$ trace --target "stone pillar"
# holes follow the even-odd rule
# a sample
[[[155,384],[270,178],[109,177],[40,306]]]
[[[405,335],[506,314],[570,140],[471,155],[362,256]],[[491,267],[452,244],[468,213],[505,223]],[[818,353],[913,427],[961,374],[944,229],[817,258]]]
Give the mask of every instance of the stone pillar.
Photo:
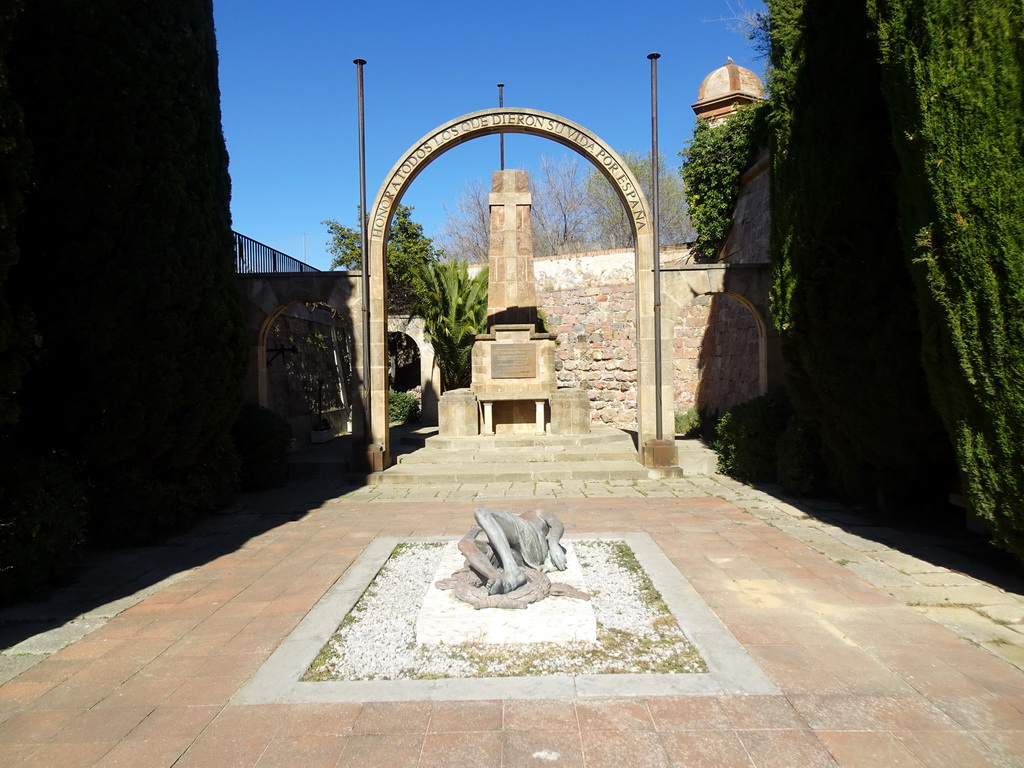
[[[537,324],[536,293],[533,270],[532,236],[530,222],[531,198],[526,171],[504,170],[492,173],[492,192],[490,196],[490,218],[488,327],[507,324]]]

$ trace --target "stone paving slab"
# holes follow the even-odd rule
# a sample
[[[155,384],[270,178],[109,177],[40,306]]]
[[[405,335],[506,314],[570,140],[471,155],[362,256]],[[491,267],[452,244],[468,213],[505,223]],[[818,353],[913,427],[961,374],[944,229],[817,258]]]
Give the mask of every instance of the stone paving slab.
[[[11,677],[0,688],[0,765],[133,766],[578,765],[914,766],[1018,766],[1024,753],[1024,638],[1015,608],[1023,604],[1018,589],[978,579],[985,566],[965,555],[929,562],[911,534],[883,535],[839,507],[784,498],[716,476],[660,480],[665,498],[643,497],[637,487],[592,483],[564,486],[503,485],[509,509],[555,500],[569,529],[581,533],[635,532],[648,535],[780,692],[763,695],[620,696],[614,687],[586,699],[496,699],[485,686],[468,701],[230,703],[347,568],[380,536],[461,536],[474,506],[501,497],[485,485],[408,490],[396,501],[376,489],[308,483],[245,498],[232,514],[208,521],[166,547],[141,555],[119,554],[128,581],[141,579],[137,591],[118,584],[114,560],[84,573],[74,597],[0,614],[0,628],[22,627],[27,642],[40,618],[69,621],[149,587],[156,587],[57,652],[0,656]],[[952,582],[919,581],[921,588],[968,588],[987,605],[909,606],[893,584],[879,586],[853,572],[874,562],[906,575],[935,574]],[[181,577],[157,587],[171,565]]]

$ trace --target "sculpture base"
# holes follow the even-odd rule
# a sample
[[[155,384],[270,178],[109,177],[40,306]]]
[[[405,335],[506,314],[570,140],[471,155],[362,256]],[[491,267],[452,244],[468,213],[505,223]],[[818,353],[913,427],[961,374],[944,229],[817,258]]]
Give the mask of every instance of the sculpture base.
[[[548,597],[521,610],[491,609],[478,610],[456,598],[450,590],[439,590],[432,582],[416,620],[416,642],[425,644],[502,643],[596,642],[597,630],[596,616],[590,602],[567,597]],[[553,579],[587,592],[582,573],[571,542],[564,541],[568,570],[549,574]],[[465,566],[466,561],[453,542],[447,547],[438,566],[434,582],[443,580]]]

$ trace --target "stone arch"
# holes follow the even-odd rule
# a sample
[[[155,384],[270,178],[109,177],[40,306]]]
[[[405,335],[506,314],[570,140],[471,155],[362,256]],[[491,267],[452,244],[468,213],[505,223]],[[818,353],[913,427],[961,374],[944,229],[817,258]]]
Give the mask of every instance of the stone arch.
[[[411,318],[406,315],[394,315],[388,317],[388,333],[403,333],[410,337],[416,345],[420,356],[421,417],[426,424],[436,423],[440,388],[440,373],[436,366],[433,346],[426,337],[424,323],[421,318]]]
[[[396,207],[411,183],[430,162],[456,146],[479,137],[502,133],[521,133],[551,140],[575,151],[597,168],[611,184],[627,213],[636,243],[636,258],[638,369],[638,429],[641,446],[656,436],[658,421],[670,428],[673,410],[671,367],[663,365],[660,380],[656,382],[654,363],[654,308],[653,271],[656,246],[648,204],[635,176],[613,149],[596,135],[579,125],[557,115],[536,110],[516,108],[494,108],[463,115],[436,128],[422,137],[394,165],[382,185],[370,209],[367,269],[369,273],[370,376],[369,433],[371,469],[380,470],[390,465],[389,432],[387,423],[386,284],[384,265],[388,233]],[[671,327],[667,335],[663,324],[661,336],[662,359],[671,359]],[[662,414],[656,413],[656,385],[661,387]]]
[[[352,362],[355,353],[351,322],[345,307],[333,307],[324,302],[290,301],[267,315],[260,330],[258,356],[262,362],[260,366],[259,404],[269,408],[287,420],[296,436],[305,435],[306,431],[320,428],[316,421],[318,404],[323,407],[325,416],[329,416],[336,427],[351,424],[353,398]],[[323,333],[325,346],[309,345],[308,333]],[[319,395],[314,394],[314,370],[324,387]],[[297,358],[306,364],[294,369],[288,364]]]
[[[267,406],[268,398],[268,386],[266,340],[275,320],[288,306],[298,303],[312,303],[325,304],[349,316],[354,340],[359,340],[360,323],[358,309],[358,277],[344,272],[317,272],[319,273],[239,275],[245,329],[250,361],[245,390],[245,401]],[[357,342],[354,349],[357,359],[362,354]]]
[[[666,298],[670,304],[671,316],[678,320],[693,299],[700,296],[728,296],[746,308],[757,330],[758,381],[758,394],[765,394],[780,385],[782,378],[777,339],[769,320],[768,296],[771,278],[770,264],[706,264],[672,268],[663,275]]]

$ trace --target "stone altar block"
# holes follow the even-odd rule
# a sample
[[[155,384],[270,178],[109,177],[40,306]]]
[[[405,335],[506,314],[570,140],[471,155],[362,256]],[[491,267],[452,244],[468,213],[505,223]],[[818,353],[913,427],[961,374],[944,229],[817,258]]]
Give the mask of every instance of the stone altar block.
[[[578,389],[566,389],[556,390],[550,397],[550,433],[554,435],[566,435],[589,434],[591,430],[590,405],[587,393]]]
[[[447,436],[475,436],[480,433],[478,401],[475,395],[467,388],[446,391],[438,401],[438,416],[439,434]]]
[[[477,396],[482,412],[481,434],[544,434],[550,419],[548,401],[557,388],[554,362],[555,338],[553,334],[537,333],[533,324],[494,325],[490,334],[477,335],[472,354],[472,380],[471,391]]]

